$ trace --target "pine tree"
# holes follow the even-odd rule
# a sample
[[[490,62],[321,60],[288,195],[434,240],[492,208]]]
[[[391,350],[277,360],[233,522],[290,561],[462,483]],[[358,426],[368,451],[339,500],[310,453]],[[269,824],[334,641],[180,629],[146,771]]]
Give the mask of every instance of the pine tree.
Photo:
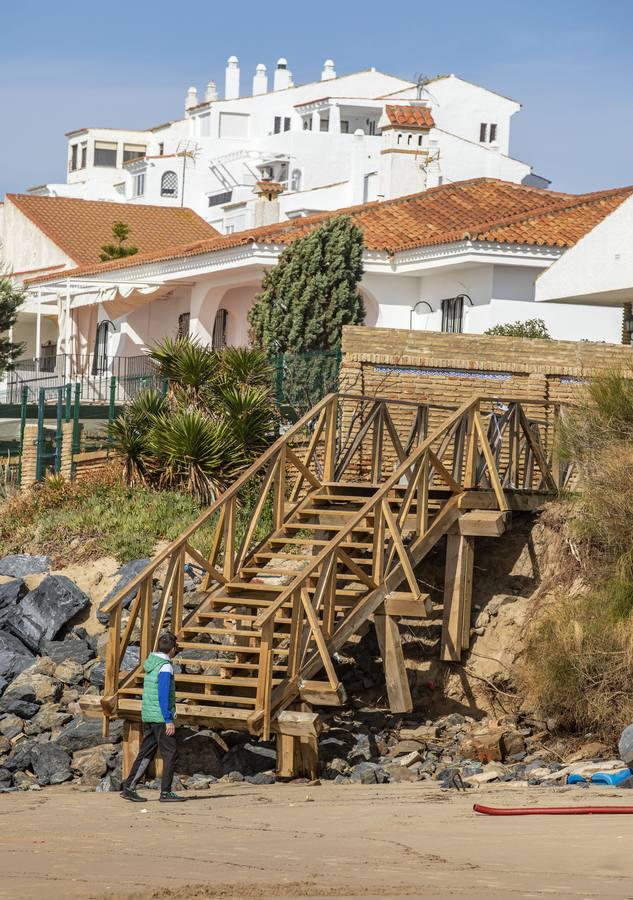
[[[288,246],[282,253],[276,266],[265,274],[258,300],[248,315],[253,343],[271,355],[281,353],[303,353],[320,350],[333,350],[340,348],[343,325],[363,323],[364,307],[358,288],[363,272],[362,262],[363,238],[361,231],[348,216],[337,216]]]
[[[23,349],[23,344],[12,342],[9,338],[8,333],[10,329],[16,322],[18,310],[24,299],[25,293],[24,289],[17,287],[8,276],[0,276],[0,375],[10,368]]]
[[[128,257],[138,253],[138,247],[131,245],[125,245],[125,241],[129,238],[130,228],[125,223],[118,221],[113,224],[112,229],[112,233],[113,237],[116,242],[108,243],[101,246],[100,260],[105,262],[111,260]]]

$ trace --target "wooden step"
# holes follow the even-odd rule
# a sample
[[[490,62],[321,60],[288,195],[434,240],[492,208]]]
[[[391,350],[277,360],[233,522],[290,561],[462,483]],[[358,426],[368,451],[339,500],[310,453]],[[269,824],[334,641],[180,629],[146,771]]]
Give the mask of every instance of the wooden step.
[[[175,677],[177,685],[186,682],[190,682],[196,684],[224,686],[225,687],[243,687],[256,689],[259,680],[255,677],[251,678],[235,676],[226,677],[190,674],[185,673],[176,673]],[[272,683],[280,683],[282,678],[274,678]],[[143,675],[138,675],[141,680]]]
[[[258,615],[250,613],[238,613],[234,611],[216,611],[212,612],[204,612],[195,614],[198,620],[212,620],[222,618],[251,622],[258,618]],[[292,618],[283,619],[276,616],[276,622],[280,624],[291,624]]]
[[[228,695],[209,693],[210,694],[182,691],[176,689],[176,701],[181,700],[209,701],[214,703],[225,702],[229,705],[245,705],[253,707],[256,703],[256,697],[246,697],[235,695]],[[142,693],[142,687],[137,688],[127,687],[119,689],[119,694],[128,697],[134,697]]]
[[[237,630],[218,629],[211,626],[204,626],[198,625],[196,626],[188,625],[182,627],[182,632],[189,634],[204,634],[254,639],[260,639],[262,634],[258,631],[250,630]],[[280,639],[288,638],[289,634],[286,632],[275,632],[273,636]]]
[[[178,640],[178,647],[182,649],[212,651],[226,653],[241,653],[253,655],[259,655],[260,651],[260,647],[249,647],[237,645],[209,644],[199,642]],[[231,665],[230,661],[224,660],[197,660],[194,664],[221,664],[228,667]],[[287,655],[289,650],[275,647],[274,653],[281,655]],[[178,663],[177,658],[174,662]]]
[[[204,706],[193,703],[177,703],[176,708],[177,719],[181,722],[202,722],[219,725],[225,728],[231,728],[237,725],[244,727],[252,714],[252,708],[242,709],[237,708]],[[118,704],[118,714],[130,714],[138,717],[141,710],[141,701],[131,698],[121,697]]]
[[[302,545],[327,546],[330,542],[329,540],[310,538],[312,537],[300,538],[294,538],[280,537],[278,538],[271,538],[268,542],[269,544],[292,545]],[[373,548],[373,543],[362,542],[346,541],[338,545],[343,549],[369,549]]]
[[[173,662],[177,665],[200,665],[206,667],[215,667],[227,669],[237,669],[247,671],[259,671],[259,663],[253,663],[239,662],[231,660],[202,660],[182,658],[175,658]],[[287,667],[283,664],[278,664],[273,666],[273,670],[278,670],[285,671]]]

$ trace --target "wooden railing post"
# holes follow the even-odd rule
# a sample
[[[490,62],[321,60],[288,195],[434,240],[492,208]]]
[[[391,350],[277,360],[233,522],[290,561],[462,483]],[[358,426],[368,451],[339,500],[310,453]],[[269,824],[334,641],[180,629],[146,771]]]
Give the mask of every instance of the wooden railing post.
[[[331,482],[335,480],[336,449],[337,437],[338,415],[338,398],[335,394],[329,402],[327,410],[324,458],[324,471],[323,478],[325,482]]]
[[[372,434],[371,479],[372,483],[379,484],[381,480],[382,471],[383,449],[383,437],[385,418],[384,402],[380,404],[379,410],[374,422]]]
[[[259,667],[256,694],[256,705],[255,710],[263,712],[262,740],[267,741],[270,737],[272,681],[273,664],[272,666],[273,648],[274,616],[262,625],[260,643]]]
[[[178,559],[175,568],[172,593],[172,604],[171,629],[174,634],[178,634],[182,626],[184,607],[184,601],[185,549],[184,546],[179,550]]]
[[[285,445],[280,448],[278,457],[277,466],[274,482],[273,517],[273,527],[275,531],[282,527],[284,517],[286,493],[286,447]]]
[[[467,428],[467,447],[466,466],[464,478],[464,487],[467,489],[476,487],[477,449],[477,432],[475,426],[475,416],[479,409],[479,401],[468,411]]]
[[[235,515],[236,509],[235,496],[233,495],[227,499],[225,506],[224,523],[224,549],[223,574],[227,581],[232,579],[235,575]]]
[[[152,609],[152,578],[150,574],[141,584],[139,590],[141,591],[140,618],[140,664],[142,665],[152,651],[153,634]]]

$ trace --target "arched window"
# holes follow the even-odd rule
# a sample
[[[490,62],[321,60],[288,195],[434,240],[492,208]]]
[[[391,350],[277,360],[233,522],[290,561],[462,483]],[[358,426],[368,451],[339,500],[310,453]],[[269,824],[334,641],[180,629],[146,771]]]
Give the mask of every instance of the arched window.
[[[170,170],[163,173],[161,180],[161,196],[166,197],[177,197],[178,193],[178,179],[177,174],[173,171]]]
[[[216,312],[212,337],[212,350],[222,350],[226,345],[226,329],[228,314],[227,310],[221,308]]]
[[[110,329],[114,327],[112,322],[108,320],[104,320],[98,324],[96,331],[94,352],[92,366],[92,374],[95,375],[107,372],[108,366],[108,337]]]
[[[301,191],[302,176],[302,172],[298,169],[293,169],[291,175],[291,183],[290,187],[291,191]]]

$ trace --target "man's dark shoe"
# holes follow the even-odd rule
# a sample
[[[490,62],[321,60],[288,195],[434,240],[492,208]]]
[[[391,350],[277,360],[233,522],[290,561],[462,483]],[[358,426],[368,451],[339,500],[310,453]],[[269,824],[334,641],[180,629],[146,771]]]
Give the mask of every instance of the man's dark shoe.
[[[124,786],[121,791],[121,797],[126,800],[134,802],[146,802],[146,798],[137,793],[136,789]]]
[[[161,792],[159,799],[160,802],[185,802],[186,798],[180,796],[172,791],[168,792]]]

